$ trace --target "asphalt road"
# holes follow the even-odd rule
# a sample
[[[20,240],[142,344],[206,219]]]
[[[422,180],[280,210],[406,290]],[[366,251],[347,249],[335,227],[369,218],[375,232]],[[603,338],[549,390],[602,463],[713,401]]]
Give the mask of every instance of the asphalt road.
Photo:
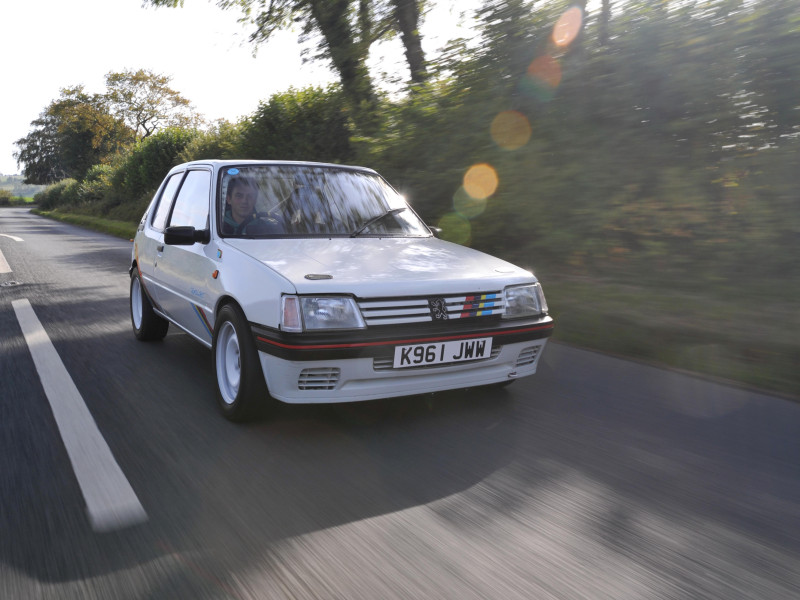
[[[129,243],[37,217],[22,209],[0,210],[0,599],[108,598],[539,599],[776,599],[800,597],[800,404],[553,343],[546,348],[539,374],[500,391],[471,390],[421,397],[323,407],[285,406],[276,416],[245,425],[230,424],[216,412],[209,351],[181,333],[171,332],[162,343],[146,344],[134,340],[127,314]],[[77,451],[56,422],[54,405],[72,393],[62,378],[47,395],[44,382],[53,379],[33,361],[48,338],[146,518],[104,532],[94,523],[72,456],[95,458],[88,435],[79,430]],[[24,337],[21,316],[27,300],[44,333]]]

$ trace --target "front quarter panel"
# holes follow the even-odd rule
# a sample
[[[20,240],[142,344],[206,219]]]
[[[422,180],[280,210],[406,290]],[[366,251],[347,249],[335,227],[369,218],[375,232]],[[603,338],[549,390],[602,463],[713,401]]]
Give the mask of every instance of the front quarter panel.
[[[249,322],[273,329],[279,327],[281,295],[296,293],[295,287],[286,279],[267,266],[248,255],[220,240],[218,247],[218,255],[219,272],[217,280],[218,297],[215,315],[224,303],[232,300],[240,306]],[[252,243],[266,243],[254,241]]]

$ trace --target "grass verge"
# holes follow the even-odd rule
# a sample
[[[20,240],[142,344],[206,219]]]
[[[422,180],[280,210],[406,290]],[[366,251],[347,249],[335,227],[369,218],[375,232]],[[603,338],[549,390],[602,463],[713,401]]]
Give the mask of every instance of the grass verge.
[[[63,222],[108,234],[128,240],[133,239],[138,223],[133,223],[125,221],[112,220],[100,217],[70,213],[63,213],[56,210],[48,211],[44,211],[37,209],[32,209],[32,213]]]
[[[800,342],[796,335],[800,328],[800,314],[787,290],[784,298],[763,293],[757,298],[746,298],[741,294],[722,293],[718,290],[667,290],[586,278],[571,280],[548,279],[543,282],[549,305],[556,322],[554,339],[570,344],[688,371],[800,399]]]

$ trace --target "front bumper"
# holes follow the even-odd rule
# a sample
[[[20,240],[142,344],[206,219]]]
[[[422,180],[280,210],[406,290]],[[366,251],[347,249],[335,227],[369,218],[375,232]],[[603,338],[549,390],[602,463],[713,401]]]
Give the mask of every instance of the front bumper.
[[[454,331],[428,329],[409,332],[403,336],[372,333],[366,340],[362,334],[358,340],[332,336],[317,336],[312,339],[305,336],[283,337],[254,326],[259,355],[270,395],[286,403],[329,403],[368,400],[426,393],[499,383],[534,374],[546,342],[553,329],[552,319],[545,317],[534,322]],[[491,336],[493,351],[491,356],[473,361],[396,369],[391,363],[397,345],[432,343],[456,339],[471,339]]]

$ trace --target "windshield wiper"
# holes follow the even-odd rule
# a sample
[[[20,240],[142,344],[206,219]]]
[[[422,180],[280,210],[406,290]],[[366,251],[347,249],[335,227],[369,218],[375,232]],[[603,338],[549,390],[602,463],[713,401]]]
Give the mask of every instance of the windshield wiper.
[[[377,216],[370,219],[363,225],[357,230],[350,235],[351,238],[357,237],[359,235],[372,225],[382,220],[388,216],[397,214],[406,210],[409,207],[400,207],[398,208],[391,209],[382,214]]]

